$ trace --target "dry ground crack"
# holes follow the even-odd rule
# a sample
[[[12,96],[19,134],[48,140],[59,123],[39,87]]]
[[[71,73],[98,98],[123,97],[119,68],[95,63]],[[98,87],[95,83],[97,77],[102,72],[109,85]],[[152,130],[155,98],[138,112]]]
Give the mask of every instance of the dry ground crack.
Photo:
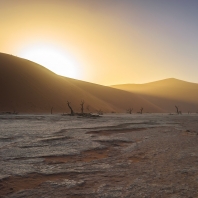
[[[0,197],[13,198],[30,197],[75,197],[91,197],[132,197],[136,198],[149,197],[175,198],[198,197],[198,137],[197,133],[198,125],[194,123],[197,118],[183,117],[174,116],[173,121],[168,117],[162,118],[169,123],[177,123],[170,126],[164,126],[132,128],[114,129],[93,131],[73,132],[80,134],[75,136],[75,134],[70,137],[69,132],[65,132],[65,136],[44,138],[51,146],[58,146],[53,141],[59,141],[63,145],[63,149],[68,149],[67,145],[73,146],[70,141],[73,143],[81,138],[83,143],[87,148],[75,154],[69,155],[56,155],[48,154],[34,159],[30,158],[28,162],[16,158],[10,161],[8,161],[2,157],[2,164],[9,165],[3,169],[5,173],[8,171],[10,176],[5,177],[0,180]],[[21,163],[29,163],[30,168],[35,171],[21,174],[10,174],[12,170],[20,171],[17,168]],[[6,152],[10,149],[9,144],[6,148],[2,148],[2,152]],[[86,146],[88,141],[91,146]],[[38,160],[37,164],[34,160]],[[147,121],[142,122],[147,124]],[[25,167],[29,164],[24,164]]]

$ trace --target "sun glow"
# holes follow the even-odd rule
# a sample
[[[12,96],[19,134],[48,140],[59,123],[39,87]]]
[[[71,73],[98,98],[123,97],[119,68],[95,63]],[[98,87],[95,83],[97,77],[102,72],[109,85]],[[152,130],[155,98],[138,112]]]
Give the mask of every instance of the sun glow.
[[[30,46],[23,49],[19,55],[21,57],[30,60],[39,64],[47,68],[55,73],[60,75],[78,79],[80,74],[78,64],[75,58],[69,53],[62,49],[52,45],[46,45],[37,44],[39,45]]]

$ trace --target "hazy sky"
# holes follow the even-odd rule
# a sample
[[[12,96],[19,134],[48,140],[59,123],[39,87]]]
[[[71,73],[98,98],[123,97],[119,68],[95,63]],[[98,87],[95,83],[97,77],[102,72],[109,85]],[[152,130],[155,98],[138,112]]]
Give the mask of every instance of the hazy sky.
[[[124,83],[143,83],[173,77],[193,82],[198,82],[198,0],[33,0],[0,0],[0,52],[11,54],[18,56],[27,58],[44,65],[59,74],[87,81],[105,85]]]

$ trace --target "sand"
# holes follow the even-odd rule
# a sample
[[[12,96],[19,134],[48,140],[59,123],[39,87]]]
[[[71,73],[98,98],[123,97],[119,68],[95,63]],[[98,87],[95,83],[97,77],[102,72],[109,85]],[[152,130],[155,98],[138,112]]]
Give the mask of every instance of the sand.
[[[133,107],[134,111],[138,111],[143,106],[145,111],[154,112],[164,112],[164,110],[134,94],[126,91],[119,90],[109,87],[86,82],[65,77],[59,76],[42,66],[30,61],[6,54],[0,53],[0,91],[1,95],[0,100],[0,113],[5,112],[17,112],[20,114],[29,113],[27,114],[35,113],[33,114],[45,113],[49,114],[53,107],[52,113],[56,114],[59,113],[70,113],[70,110],[67,105],[67,101],[71,102],[74,112],[81,112],[81,108],[80,104],[83,99],[85,103],[84,106],[84,112],[96,112],[100,110],[104,112],[126,112],[127,109]]]
[[[112,87],[131,92],[163,109],[167,112],[173,112],[177,109],[175,109],[175,105],[177,105],[182,112],[186,112],[194,113],[198,111],[198,84],[184,81],[173,78],[172,78],[161,80],[154,82],[142,84],[130,84],[116,85],[112,86]]]
[[[144,113],[149,112],[149,113],[176,112],[175,105],[178,105],[180,111],[194,113],[198,111],[198,84],[183,81],[175,79],[167,79],[150,83],[142,84],[136,84],[116,85],[111,87],[103,86],[87,82],[64,77],[57,75],[44,67],[33,62],[6,54],[0,53],[0,91],[1,95],[0,100],[0,115],[4,112],[24,114],[25,113],[32,114],[51,113],[55,114],[60,113],[70,113],[70,110],[67,105],[67,101],[71,102],[74,112],[81,112],[81,108],[80,104],[83,99],[84,103],[84,110],[86,113],[103,111],[101,112],[110,113],[114,112],[119,113],[125,113],[128,109],[132,108],[134,113],[139,112],[142,107]]]

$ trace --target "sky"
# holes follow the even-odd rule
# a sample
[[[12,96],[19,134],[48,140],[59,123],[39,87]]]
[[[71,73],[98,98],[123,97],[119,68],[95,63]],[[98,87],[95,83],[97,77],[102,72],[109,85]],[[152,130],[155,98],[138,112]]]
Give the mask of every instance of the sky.
[[[104,85],[122,84],[129,83],[144,83],[167,78],[176,78],[187,81],[198,83],[198,14],[198,0],[36,0],[32,1],[26,0],[0,0],[0,52],[10,54],[28,59],[38,63],[61,75],[86,81]]]

